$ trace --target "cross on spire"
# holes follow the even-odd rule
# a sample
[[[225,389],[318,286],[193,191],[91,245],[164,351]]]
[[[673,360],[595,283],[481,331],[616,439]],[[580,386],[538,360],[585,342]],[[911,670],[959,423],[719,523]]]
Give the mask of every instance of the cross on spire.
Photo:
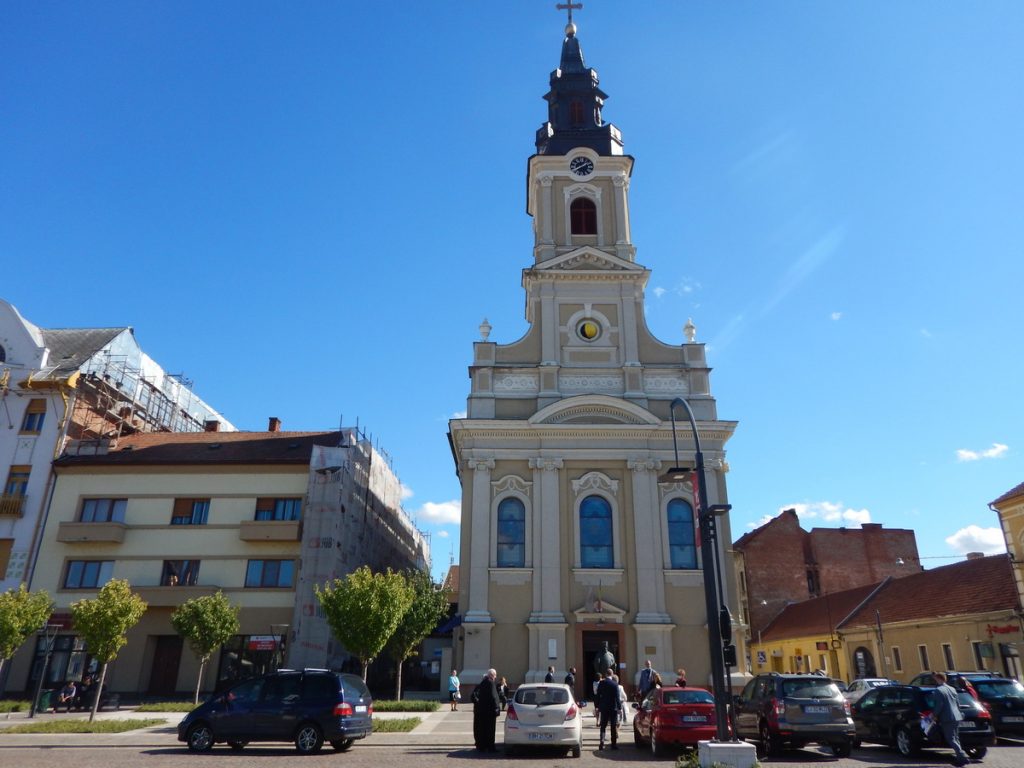
[[[569,0],[569,2],[556,4],[556,9],[561,10],[568,10],[568,25],[573,23],[572,13],[574,9],[582,10],[583,6],[583,2],[575,3]]]

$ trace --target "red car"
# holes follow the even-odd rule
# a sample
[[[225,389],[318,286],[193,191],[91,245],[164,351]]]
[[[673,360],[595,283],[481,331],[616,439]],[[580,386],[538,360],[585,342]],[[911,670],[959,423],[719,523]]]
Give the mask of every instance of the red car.
[[[655,756],[670,747],[678,748],[682,747],[695,748],[699,741],[717,738],[714,697],[708,690],[701,688],[668,686],[652,690],[642,702],[632,704],[637,711],[633,719],[634,741],[638,747],[648,746]]]

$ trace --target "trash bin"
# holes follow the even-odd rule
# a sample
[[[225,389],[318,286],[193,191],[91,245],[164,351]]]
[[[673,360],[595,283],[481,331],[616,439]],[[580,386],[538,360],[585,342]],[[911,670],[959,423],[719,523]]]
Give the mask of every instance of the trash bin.
[[[50,689],[45,689],[40,692],[37,708],[37,711],[42,712],[48,711],[51,705],[51,701],[54,691]]]

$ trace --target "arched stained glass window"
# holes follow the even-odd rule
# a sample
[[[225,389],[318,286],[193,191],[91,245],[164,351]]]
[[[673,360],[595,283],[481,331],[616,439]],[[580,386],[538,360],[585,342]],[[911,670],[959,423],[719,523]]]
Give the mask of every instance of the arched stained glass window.
[[[608,501],[602,497],[594,495],[584,498],[580,506],[580,548],[581,568],[614,568],[614,560],[612,510]]]
[[[577,197],[570,205],[570,216],[571,234],[586,235],[597,235],[597,213],[594,201],[586,197]]]
[[[497,546],[496,563],[497,567],[525,567],[525,507],[522,501],[514,497],[510,497],[502,500],[499,504],[497,514]]]
[[[686,500],[676,498],[669,501],[667,508],[668,533],[671,569],[697,569],[693,508]]]

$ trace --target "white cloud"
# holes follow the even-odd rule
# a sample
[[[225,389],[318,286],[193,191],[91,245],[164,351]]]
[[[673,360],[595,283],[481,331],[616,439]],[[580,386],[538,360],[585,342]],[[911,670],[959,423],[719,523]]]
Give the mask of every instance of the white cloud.
[[[871,515],[868,509],[854,509],[846,506],[841,502],[820,501],[803,503],[789,504],[779,508],[780,513],[786,509],[794,509],[801,520],[808,519],[813,519],[828,523],[836,523],[843,524],[852,523],[858,525],[871,522]]]
[[[652,292],[656,298],[660,299],[668,291],[664,288],[659,286],[653,289]]]
[[[452,500],[438,503],[432,502],[427,502],[418,510],[416,514],[418,518],[437,524],[459,524],[461,520],[461,504],[459,500]]]
[[[994,443],[991,448],[981,451],[974,451],[966,449],[958,449],[956,453],[958,461],[963,462],[977,461],[983,459],[1001,458],[1008,450],[1008,446],[1004,444]]]
[[[452,419],[465,419],[467,416],[467,410],[460,410],[462,411],[457,411],[453,413],[450,417]]]
[[[932,338],[932,333],[926,328],[921,328],[920,331],[921,336],[925,338]]]
[[[435,532],[432,534],[438,538],[448,538],[449,534],[447,531],[442,529]]]
[[[402,501],[403,501],[414,496],[414,491],[409,487],[402,482],[400,485],[400,497]]]
[[[755,521],[747,523],[746,527],[749,529],[756,529],[769,522],[774,518],[770,515],[764,515],[759,519]]]
[[[1005,540],[1001,529],[995,527],[983,528],[976,525],[970,525],[959,530],[945,540],[952,548],[962,554],[970,552],[982,552],[989,555],[1002,553],[1006,551]]]
[[[837,311],[830,313],[830,320],[837,321],[841,319],[844,313]]]

